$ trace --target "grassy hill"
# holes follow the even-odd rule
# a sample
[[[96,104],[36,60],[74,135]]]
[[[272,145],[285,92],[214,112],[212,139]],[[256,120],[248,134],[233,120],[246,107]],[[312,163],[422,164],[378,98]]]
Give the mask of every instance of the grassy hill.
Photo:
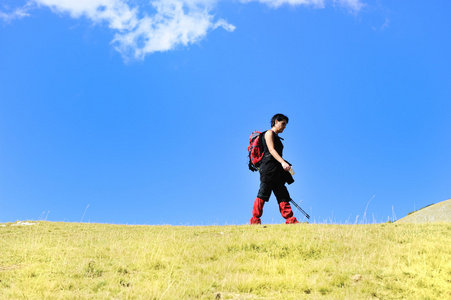
[[[444,222],[451,222],[451,199],[435,204],[430,205],[419,210],[413,212],[409,214],[405,217],[397,221],[397,223],[421,223]]]
[[[137,226],[75,223],[32,222],[0,225],[0,299],[246,299],[451,299],[451,255],[450,247],[451,223],[417,224],[324,225],[310,224],[254,226]]]

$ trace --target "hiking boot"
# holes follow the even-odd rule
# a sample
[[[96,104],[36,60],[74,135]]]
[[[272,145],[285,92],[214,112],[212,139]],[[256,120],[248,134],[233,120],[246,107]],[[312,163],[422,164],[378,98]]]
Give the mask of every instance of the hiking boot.
[[[250,220],[250,224],[253,225],[259,225],[261,224],[261,220],[260,218],[252,217]]]
[[[286,219],[286,224],[295,224],[300,223],[295,217],[291,217],[291,218]]]

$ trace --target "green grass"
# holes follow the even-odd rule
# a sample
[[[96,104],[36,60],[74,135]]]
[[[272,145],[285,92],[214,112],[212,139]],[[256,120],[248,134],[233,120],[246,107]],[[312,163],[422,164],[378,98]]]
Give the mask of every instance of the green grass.
[[[31,226],[0,226],[0,299],[268,299],[451,299],[451,223],[420,224],[321,225],[311,224],[254,226],[133,226],[100,224],[39,222]]]
[[[408,213],[408,215],[410,215],[421,210],[431,206],[435,204],[433,203],[431,204],[430,204],[421,208],[417,210],[415,210],[411,212]]]

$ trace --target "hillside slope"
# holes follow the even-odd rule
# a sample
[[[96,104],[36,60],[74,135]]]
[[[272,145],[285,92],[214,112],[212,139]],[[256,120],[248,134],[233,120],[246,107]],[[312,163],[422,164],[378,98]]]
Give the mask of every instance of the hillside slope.
[[[451,222],[451,199],[435,204],[426,207],[412,213],[401,219],[396,222],[398,223],[422,223],[445,222]]]
[[[0,223],[0,299],[224,299],[260,300],[265,299],[350,299],[354,300],[365,299],[451,299],[451,254],[449,247],[451,223],[402,224],[392,223],[356,225],[321,225],[313,224],[250,226],[136,226],[101,224],[41,222]]]

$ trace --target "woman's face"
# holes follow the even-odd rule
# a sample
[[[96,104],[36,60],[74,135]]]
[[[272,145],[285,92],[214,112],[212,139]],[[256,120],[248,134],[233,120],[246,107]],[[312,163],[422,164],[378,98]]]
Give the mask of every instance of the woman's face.
[[[275,131],[278,133],[282,133],[284,130],[287,124],[287,121],[285,120],[280,121],[276,120],[275,123]]]

